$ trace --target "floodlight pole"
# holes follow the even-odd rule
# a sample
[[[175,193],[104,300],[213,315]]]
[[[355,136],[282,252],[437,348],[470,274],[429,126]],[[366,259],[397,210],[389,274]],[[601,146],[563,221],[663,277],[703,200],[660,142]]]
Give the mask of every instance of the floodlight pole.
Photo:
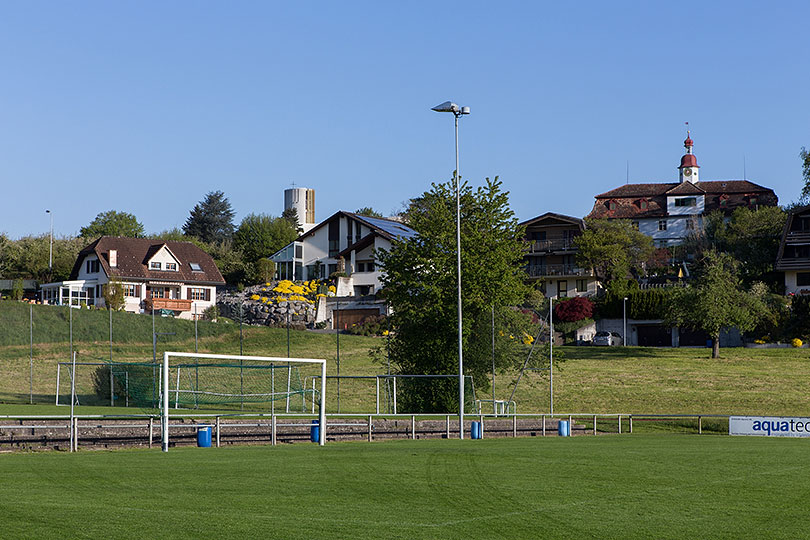
[[[169,425],[168,427],[169,418],[168,414],[169,408],[169,393],[168,389],[169,373],[169,357],[168,352],[164,352],[163,363],[163,369],[162,380],[165,382],[162,385],[162,410],[161,423],[162,445],[162,452],[168,452],[169,446]]]
[[[459,438],[464,439],[464,385],[463,362],[463,341],[461,279],[461,246],[460,223],[460,178],[458,120],[462,115],[470,114],[470,107],[460,107],[454,103],[448,101],[431,109],[437,112],[451,112],[454,116],[455,140],[455,156],[456,160],[455,179],[456,203],[456,236],[457,258],[458,330],[459,390]]]
[[[49,254],[49,273],[53,274],[52,273],[52,265],[53,243],[53,214],[50,210],[46,210],[46,212],[50,217],[50,231]],[[52,280],[52,275],[50,277]]]
[[[625,297],[623,299],[623,340],[622,345],[626,347],[627,341],[627,324],[626,303],[629,298]]]
[[[553,297],[549,297],[549,370],[549,382],[550,404],[550,414],[553,414],[553,346],[554,342],[553,321]]]

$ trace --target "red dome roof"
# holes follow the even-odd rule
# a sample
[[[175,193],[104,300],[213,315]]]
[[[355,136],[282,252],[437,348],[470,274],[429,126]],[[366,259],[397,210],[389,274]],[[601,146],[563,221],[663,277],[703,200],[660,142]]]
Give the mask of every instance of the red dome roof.
[[[690,167],[698,167],[697,162],[696,156],[692,154],[684,154],[681,159],[681,163],[679,168]]]
[[[684,142],[684,146],[686,147],[690,147],[693,146],[693,141],[688,135]]]

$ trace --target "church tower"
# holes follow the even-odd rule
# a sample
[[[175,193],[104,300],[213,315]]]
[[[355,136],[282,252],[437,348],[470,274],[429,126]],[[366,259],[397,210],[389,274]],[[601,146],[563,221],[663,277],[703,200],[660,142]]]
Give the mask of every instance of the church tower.
[[[687,137],[684,142],[684,146],[686,149],[686,153],[682,156],[679,168],[679,179],[680,183],[687,182],[695,183],[699,182],[699,167],[695,156],[692,151],[693,142],[689,135],[689,131],[687,131]]]

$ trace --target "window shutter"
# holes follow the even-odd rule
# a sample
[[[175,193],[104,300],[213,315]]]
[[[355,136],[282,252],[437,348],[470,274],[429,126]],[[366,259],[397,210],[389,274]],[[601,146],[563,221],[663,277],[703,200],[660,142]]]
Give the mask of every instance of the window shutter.
[[[210,290],[209,288],[205,288],[205,299],[206,301],[210,301]]]
[[[139,298],[140,298],[141,294],[141,285],[135,285],[135,296]]]

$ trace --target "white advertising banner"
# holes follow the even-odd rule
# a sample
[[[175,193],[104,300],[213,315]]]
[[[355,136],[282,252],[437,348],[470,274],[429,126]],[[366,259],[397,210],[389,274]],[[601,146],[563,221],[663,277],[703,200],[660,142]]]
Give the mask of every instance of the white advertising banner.
[[[804,417],[761,417],[755,416],[751,417],[731,416],[729,419],[729,435],[736,435],[783,437],[810,437],[810,418]]]

